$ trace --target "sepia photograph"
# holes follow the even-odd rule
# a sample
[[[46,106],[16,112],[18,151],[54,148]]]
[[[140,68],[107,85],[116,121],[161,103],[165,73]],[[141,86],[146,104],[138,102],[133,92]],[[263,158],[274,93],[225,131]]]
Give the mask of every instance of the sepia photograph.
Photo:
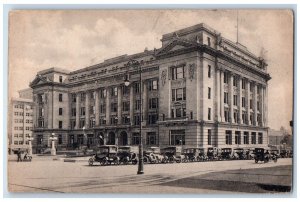
[[[7,159],[7,189],[9,193],[108,194],[200,194],[224,194],[234,196],[238,194],[258,194],[262,197],[272,195],[288,198],[294,190],[293,177],[293,133],[294,23],[294,11],[287,9],[161,9],[27,10],[10,10],[8,17],[8,108],[6,153]]]

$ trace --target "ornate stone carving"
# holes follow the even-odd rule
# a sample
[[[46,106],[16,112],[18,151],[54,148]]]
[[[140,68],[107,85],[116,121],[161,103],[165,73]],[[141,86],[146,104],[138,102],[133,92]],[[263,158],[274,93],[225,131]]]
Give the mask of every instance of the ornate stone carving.
[[[161,76],[162,87],[163,86],[164,86],[166,81],[167,71],[168,70],[163,70]]]
[[[217,34],[216,46],[217,45],[221,46],[223,42],[223,40],[221,36],[221,33]]]
[[[189,64],[189,79],[192,81],[194,78],[196,66],[194,62],[193,64]]]

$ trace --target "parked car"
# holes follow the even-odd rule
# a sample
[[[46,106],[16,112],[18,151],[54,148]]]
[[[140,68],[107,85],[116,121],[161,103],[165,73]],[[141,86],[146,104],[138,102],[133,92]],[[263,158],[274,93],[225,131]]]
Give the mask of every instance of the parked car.
[[[259,163],[257,162],[261,161],[265,163],[266,163],[272,160],[276,163],[277,162],[277,158],[276,156],[272,156],[269,151],[268,149],[260,148],[255,148],[255,163]]]
[[[212,161],[213,160],[219,160],[220,158],[220,149],[216,147],[211,147],[207,148],[207,156],[208,160]]]
[[[167,147],[163,149],[162,150],[162,154],[166,156],[167,160],[167,162],[172,163],[176,162],[177,163],[183,162],[182,161],[183,158],[184,160],[184,155],[181,154],[181,147],[178,147],[174,146],[172,147]]]
[[[233,150],[233,155],[234,159],[239,160],[243,160],[247,159],[246,151],[242,148],[236,148],[234,149]]]
[[[247,160],[253,160],[255,157],[255,148],[247,148],[249,149],[245,149],[246,157]]]
[[[181,160],[184,162],[191,162],[200,161],[200,152],[199,148],[186,148],[188,149],[184,149],[183,153],[184,157],[185,158]]]
[[[222,157],[219,159],[224,160],[230,160],[234,158],[233,155],[233,149],[231,148],[223,148],[221,149],[221,153],[220,157]]]
[[[111,165],[109,164],[119,165],[120,163],[120,159],[117,154],[117,146],[113,145],[104,145],[98,147],[96,152],[95,153],[89,160],[89,165],[93,165],[95,161],[100,163],[100,165]]]
[[[138,161],[137,152],[138,152],[138,148],[130,146],[119,146],[118,149],[117,155],[119,158],[120,163],[127,164],[131,163],[135,165]]]

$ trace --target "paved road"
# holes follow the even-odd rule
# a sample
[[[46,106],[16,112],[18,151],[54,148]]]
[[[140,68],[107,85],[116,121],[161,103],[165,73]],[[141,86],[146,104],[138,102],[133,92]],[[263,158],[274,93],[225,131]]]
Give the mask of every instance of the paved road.
[[[172,182],[177,183],[185,179],[196,179],[200,176],[207,176],[207,174],[217,172],[215,180],[225,180],[221,177],[226,175],[221,171],[230,171],[240,169],[255,169],[251,179],[261,179],[255,174],[255,170],[262,168],[268,168],[280,166],[284,168],[286,166],[292,165],[292,159],[280,159],[277,163],[272,162],[264,164],[265,163],[256,164],[252,161],[228,161],[206,162],[171,164],[155,164],[145,165],[144,169],[145,175],[137,175],[137,166],[132,165],[122,166],[88,166],[86,162],[69,163],[61,161],[53,161],[49,160],[45,161],[21,162],[23,163],[11,162],[8,163],[9,170],[8,174],[9,190],[16,192],[49,192],[68,193],[72,192],[91,193],[158,193],[226,193],[237,192],[237,190],[221,190],[209,189],[197,186],[173,186]],[[289,172],[282,175],[271,177],[271,183],[280,185],[288,183],[281,179],[292,177],[290,172]],[[232,173],[228,175],[232,178]]]

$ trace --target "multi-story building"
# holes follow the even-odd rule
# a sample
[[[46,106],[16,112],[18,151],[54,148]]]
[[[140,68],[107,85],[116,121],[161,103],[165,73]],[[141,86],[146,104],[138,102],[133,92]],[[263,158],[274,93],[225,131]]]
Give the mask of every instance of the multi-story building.
[[[33,104],[32,100],[23,98],[14,98],[10,100],[9,111],[8,134],[8,144],[9,152],[18,150],[19,148],[23,150],[28,149],[29,149],[29,138],[32,137],[33,123]]]
[[[81,144],[91,146],[99,144],[134,145],[140,144],[139,131],[140,109],[143,117],[142,128],[142,141],[145,146],[161,146],[178,145],[184,147],[240,147],[267,146],[267,131],[268,121],[267,117],[268,81],[270,77],[267,71],[267,65],[264,60],[250,53],[247,48],[222,37],[220,33],[204,24],[200,24],[163,35],[161,48],[142,52],[134,55],[124,55],[106,60],[102,63],[71,72],[56,68],[52,68],[39,72],[30,85],[33,90],[35,110],[34,115],[34,147],[39,148],[51,145],[49,138],[52,132],[58,136],[57,142],[58,148],[74,148]],[[124,77],[129,77],[130,83],[128,87],[124,85]],[[141,68],[142,84],[139,84],[139,68]],[[131,65],[130,61],[138,62],[138,67]]]
[[[25,88],[27,89],[20,90],[18,91],[19,95],[19,98],[23,98],[33,100],[33,90],[30,88]]]

